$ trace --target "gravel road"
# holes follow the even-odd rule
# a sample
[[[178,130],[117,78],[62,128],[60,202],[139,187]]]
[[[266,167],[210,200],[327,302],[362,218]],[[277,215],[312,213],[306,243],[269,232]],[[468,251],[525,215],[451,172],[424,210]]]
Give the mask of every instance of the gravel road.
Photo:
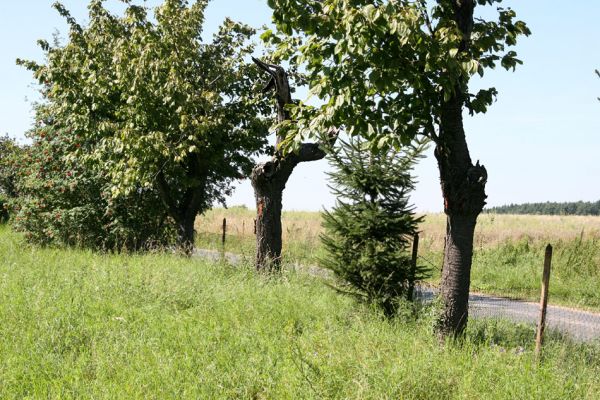
[[[475,293],[470,293],[469,309],[470,315],[475,318],[504,318],[515,322],[536,324],[539,317],[539,304],[535,303],[498,297]],[[563,307],[549,305],[547,312],[547,329],[554,330],[567,334],[576,340],[585,341],[600,341],[600,314]],[[327,276],[330,272],[315,266],[292,265],[290,268],[318,276]],[[219,261],[223,256],[220,252],[208,250],[196,249],[195,256]],[[435,290],[430,288],[422,287],[417,291],[420,298],[424,301],[429,301],[435,296]],[[241,263],[244,259],[241,255],[230,253],[225,253],[226,260],[233,265]]]

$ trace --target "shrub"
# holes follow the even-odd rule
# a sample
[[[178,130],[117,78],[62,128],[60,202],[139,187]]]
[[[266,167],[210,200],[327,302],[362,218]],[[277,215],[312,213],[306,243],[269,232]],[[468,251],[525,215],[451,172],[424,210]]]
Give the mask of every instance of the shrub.
[[[18,212],[14,222],[15,229],[24,232],[28,241],[45,245],[54,244],[118,250],[125,248],[134,250],[173,243],[174,224],[167,217],[165,208],[160,201],[157,193],[150,189],[140,188],[130,194],[113,197],[110,191],[110,181],[99,168],[83,164],[73,150],[88,146],[80,137],[66,130],[59,130],[42,124],[29,133],[33,141],[19,167],[18,191],[19,197],[13,201]]]
[[[412,268],[412,262],[407,250],[422,218],[414,215],[413,207],[409,205],[408,193],[415,187],[410,172],[423,147],[419,146],[407,152],[393,151],[372,153],[364,150],[361,141],[354,139],[347,142],[341,141],[341,147],[332,153],[330,160],[335,172],[330,173],[331,187],[338,199],[333,210],[324,212],[324,232],[322,239],[327,254],[321,261],[323,266],[331,270],[344,282],[345,290],[381,307],[386,315],[390,316],[395,314],[402,299],[410,297],[409,289],[414,282],[425,277],[427,270],[422,267]]]
[[[7,136],[0,136],[0,223],[5,223],[9,220],[10,200],[17,196],[17,185],[18,167],[25,152],[26,148],[18,145],[15,140]]]

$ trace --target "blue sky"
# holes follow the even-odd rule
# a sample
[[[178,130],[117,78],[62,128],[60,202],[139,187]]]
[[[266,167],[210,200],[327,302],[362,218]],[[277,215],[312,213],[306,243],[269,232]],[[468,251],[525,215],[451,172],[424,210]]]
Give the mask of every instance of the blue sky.
[[[600,68],[600,1],[573,0],[566,6],[556,1],[539,0],[517,1],[504,0],[503,5],[513,7],[519,16],[529,24],[533,36],[522,39],[516,49],[524,63],[515,73],[500,70],[488,72],[483,81],[473,81],[473,88],[495,86],[499,92],[498,100],[484,116],[465,116],[467,136],[473,160],[480,160],[488,168],[489,178],[487,189],[490,205],[543,201],[600,200],[600,101],[600,79],[594,73],[594,68]],[[20,139],[31,124],[31,102],[36,96],[30,73],[14,64],[17,57],[40,60],[42,55],[36,44],[36,39],[49,39],[55,30],[66,33],[64,22],[51,7],[53,0],[0,0],[0,132]],[[300,165],[288,183],[284,196],[284,208],[317,210],[335,201],[328,191],[325,173],[327,163],[322,161]],[[207,12],[206,31],[210,35],[226,16],[257,26],[270,23],[270,12],[265,0],[213,0]],[[419,183],[412,199],[420,211],[439,211],[443,208],[434,156],[430,152],[415,170]],[[243,182],[229,201],[229,205],[244,204],[253,207],[254,200],[249,182]],[[85,21],[87,0],[64,0],[64,4],[78,20]],[[157,5],[160,0],[148,0],[146,4]],[[119,8],[117,1],[106,2]]]

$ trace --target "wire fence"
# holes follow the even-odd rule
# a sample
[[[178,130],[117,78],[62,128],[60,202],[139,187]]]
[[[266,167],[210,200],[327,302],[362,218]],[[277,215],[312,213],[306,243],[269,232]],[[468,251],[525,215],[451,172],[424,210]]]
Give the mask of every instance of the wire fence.
[[[539,327],[541,314],[541,302],[527,301],[517,297],[508,295],[504,296],[493,295],[472,292],[469,297],[469,316],[473,318],[500,319]],[[544,327],[548,333],[559,334],[577,341],[593,342],[600,343],[600,312],[589,311],[553,304],[551,295],[547,303]],[[438,293],[438,288],[431,285],[422,285],[414,288],[414,296],[424,302],[431,301]],[[440,268],[418,252],[418,240],[415,236],[415,246],[413,250],[413,262],[416,266],[417,260],[434,268]],[[294,268],[308,273],[312,275],[323,275],[324,271],[316,266],[302,265],[298,262]],[[221,257],[225,257],[225,246],[227,238],[227,223],[225,218],[222,223],[221,250]],[[240,263],[240,257],[246,258],[241,254],[227,254],[233,263]],[[540,264],[540,270],[546,261],[541,259]],[[549,285],[552,286],[551,274],[549,274]],[[540,282],[540,292],[542,289],[542,282]],[[205,257],[210,255],[202,253]]]

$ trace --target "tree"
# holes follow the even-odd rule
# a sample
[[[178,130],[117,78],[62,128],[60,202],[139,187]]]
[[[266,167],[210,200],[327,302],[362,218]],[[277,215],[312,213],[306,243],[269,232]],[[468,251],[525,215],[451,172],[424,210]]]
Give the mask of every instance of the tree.
[[[363,151],[363,140],[351,138],[348,142],[342,141],[340,147],[329,156],[333,171],[329,175],[332,189],[338,201],[332,211],[325,211],[323,215],[324,233],[321,237],[326,253],[320,264],[333,271],[345,284],[349,292],[380,307],[386,316],[394,316],[403,299],[412,300],[411,289],[416,281],[424,279],[429,271],[421,267],[414,268],[410,251],[410,242],[418,230],[418,225],[424,218],[415,216],[413,209],[409,204],[409,194],[415,187],[410,171],[424,147],[422,146],[405,151],[390,150],[386,152]]]
[[[92,0],[89,5],[89,24],[85,27],[79,25],[60,2],[53,5],[70,25],[69,41],[65,46],[39,41],[48,58],[45,64],[18,61],[32,70],[40,83],[54,129],[63,130],[79,136],[86,145],[86,151],[77,149],[71,154],[110,178],[112,197],[127,196],[137,191],[149,189],[158,193],[167,213],[176,222],[179,244],[189,253],[193,246],[195,217],[229,194],[233,182],[249,174],[253,164],[251,157],[264,149],[270,123],[267,118],[269,107],[253,96],[257,73],[252,63],[247,60],[254,48],[250,40],[255,30],[227,19],[210,42],[203,42],[201,36],[207,0],[198,0],[189,5],[186,0],[167,0],[155,10],[154,18],[148,17],[148,8],[128,2],[123,16],[115,16],[105,9],[102,0]]]
[[[292,110],[291,117],[297,121],[288,142],[292,146],[295,136],[304,136],[331,126],[344,126],[350,135],[362,135],[375,148],[385,149],[407,145],[418,136],[426,136],[434,142],[447,221],[447,229],[441,286],[443,306],[439,327],[440,335],[461,334],[467,323],[473,236],[477,217],[485,205],[487,172],[481,164],[472,162],[466,140],[463,124],[463,108],[472,113],[484,113],[492,103],[497,93],[495,88],[483,89],[474,94],[469,91],[469,81],[475,73],[483,76],[486,70],[499,64],[506,69],[513,69],[521,62],[509,47],[515,45],[518,36],[530,33],[525,23],[517,20],[515,12],[509,8],[497,8],[498,20],[485,20],[474,15],[476,5],[493,5],[500,0],[439,0],[435,1],[379,0],[269,0],[279,33],[267,32],[263,38],[278,45],[277,57],[305,65],[310,93],[324,101],[323,106],[313,107],[302,104]]]
[[[324,158],[326,154],[322,145],[334,142],[337,136],[337,128],[330,129],[326,143],[299,143],[295,151],[283,154],[281,144],[285,138],[285,130],[282,126],[276,136],[275,153],[271,160],[257,165],[252,169],[251,180],[255,193],[257,209],[256,228],[256,267],[260,270],[279,270],[281,261],[282,239],[281,213],[282,209],[282,194],[288,180],[296,166],[300,163],[319,160]],[[274,89],[275,93],[277,114],[277,121],[281,124],[291,123],[287,107],[292,105],[292,91],[287,73],[282,67],[265,63],[253,57],[253,60],[260,69],[268,74],[270,79],[263,91]]]

